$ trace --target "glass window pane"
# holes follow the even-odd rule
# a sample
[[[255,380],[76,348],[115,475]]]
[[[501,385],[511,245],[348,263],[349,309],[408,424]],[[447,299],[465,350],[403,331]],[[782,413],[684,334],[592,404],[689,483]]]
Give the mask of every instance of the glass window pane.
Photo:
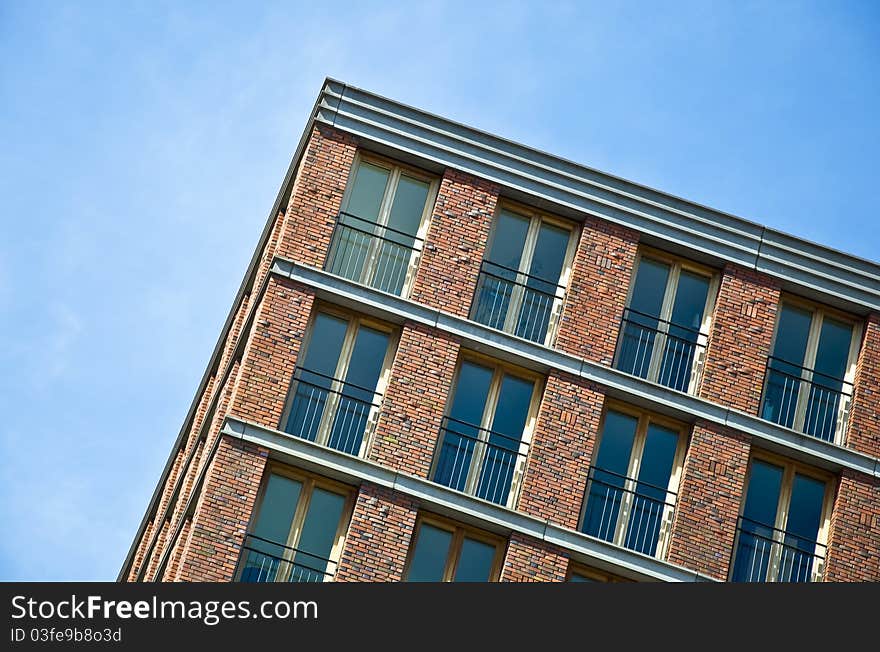
[[[612,540],[616,529],[621,503],[638,422],[636,418],[609,409],[606,414],[598,452],[594,466],[582,529],[585,533],[607,540]]]
[[[680,274],[662,359],[658,382],[679,391],[687,391],[699,338],[699,330],[702,323],[710,281],[708,277],[682,270]]]
[[[620,370],[643,378],[647,377],[653,353],[657,330],[670,269],[669,265],[643,257],[639,263],[638,269],[628,309],[625,313],[625,319],[620,336],[619,349],[615,366]]]
[[[377,221],[388,180],[390,175],[390,171],[369,163],[361,162],[356,172],[348,202],[346,212],[373,223]],[[351,223],[360,228],[365,228],[366,225],[360,225],[358,220]]]
[[[708,277],[685,270],[682,270],[680,274],[670,321],[675,325],[698,331],[702,324],[708,293],[710,281]]]
[[[502,379],[492,425],[477,486],[477,496],[499,504],[507,503],[518,456],[519,446],[526,423],[534,387],[533,381],[506,374]]]
[[[478,282],[473,319],[492,328],[502,329],[506,320],[525,243],[530,223],[527,218],[502,210],[498,216],[491,244]]]
[[[789,582],[806,582],[811,580],[817,553],[821,554],[824,549],[820,550],[817,541],[825,493],[825,482],[804,475],[795,474],[792,487],[784,538],[777,580]]]
[[[407,234],[413,237],[407,238],[394,237],[391,233],[385,236],[391,239],[412,247],[413,238],[417,235],[428,194],[429,186],[427,182],[412,178],[405,175],[401,175],[395,194],[388,220],[387,225],[396,232]]]
[[[379,241],[375,270],[370,285],[379,290],[399,295],[402,291],[410,265],[415,240],[421,221],[429,188],[428,183],[402,175],[398,183],[387,224],[388,228],[377,230],[382,237]]]
[[[575,573],[572,573],[567,581],[572,582],[582,582],[597,583],[601,581],[598,579]]]
[[[347,320],[319,312],[315,320],[304,360],[298,372],[298,378],[287,421],[285,431],[299,437],[314,441],[329,397],[332,379],[335,374],[348,324]]]
[[[253,527],[253,536],[246,536],[244,555],[244,565],[239,578],[241,582],[270,582],[275,580],[286,552],[286,546],[292,523],[300,497],[302,488],[301,482],[280,475],[270,474],[256,521]]]
[[[504,267],[518,270],[522,256],[525,242],[531,221],[527,218],[502,209],[499,213],[492,241],[487,258],[491,262]]]
[[[782,304],[773,351],[773,359],[769,360],[761,416],[766,419],[787,427],[793,427],[801,384],[802,369],[812,318],[810,311],[787,304]]]
[[[755,459],[752,463],[745,506],[744,507],[734,565],[733,581],[766,582],[773,542],[773,535],[783,474],[783,468]]]
[[[342,515],[345,499],[342,495],[320,488],[315,488],[312,493],[302,530],[297,546],[297,552],[292,566],[286,579],[290,581],[319,582],[324,580],[324,575],[328,570],[328,561]]]
[[[489,581],[496,550],[495,546],[479,541],[465,537],[463,541],[455,574],[454,581],[459,582],[485,582]]]
[[[803,364],[812,318],[812,313],[805,309],[787,304],[783,304],[781,310],[773,352],[773,356],[782,360],[798,366]]]
[[[836,433],[840,405],[843,397],[844,385],[843,379],[846,372],[850,346],[852,339],[852,325],[825,317],[822,323],[814,367],[813,381],[810,386],[804,424],[804,432],[827,441],[832,441]]]
[[[843,379],[845,374],[849,355],[849,351],[852,340],[852,325],[826,317],[822,324],[814,369],[825,376],[819,376],[815,377],[815,382],[827,382],[833,379]]]
[[[625,547],[653,556],[656,551],[663,514],[666,504],[666,495],[672,471],[679,438],[679,432],[651,423],[648,428],[638,474],[638,480],[633,498],[626,535]]]
[[[639,262],[637,274],[630,302],[630,308],[644,314],[656,317],[660,316],[670,270],[670,265],[648,258],[642,258]]]
[[[423,523],[420,527],[417,536],[417,540],[410,564],[407,581],[414,582],[437,582],[442,581],[446,563],[452,538],[452,533],[428,524]]]
[[[543,222],[540,226],[526,283],[519,312],[515,334],[533,341],[543,342],[545,339],[570,236],[569,230]]]
[[[475,444],[480,434],[480,426],[494,370],[464,360],[461,364],[449,418],[445,420],[445,429],[434,476],[434,481],[458,490],[464,490],[467,479]]]
[[[358,330],[353,347],[333,424],[328,442],[329,446],[350,454],[358,455],[367,425],[370,411],[373,405],[375,392],[388,346],[389,337],[387,333],[361,325]]]

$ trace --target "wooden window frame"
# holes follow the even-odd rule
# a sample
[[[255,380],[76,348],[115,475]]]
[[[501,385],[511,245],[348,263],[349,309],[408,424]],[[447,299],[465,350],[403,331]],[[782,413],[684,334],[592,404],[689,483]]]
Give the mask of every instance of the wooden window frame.
[[[439,190],[440,180],[437,176],[387,157],[363,150],[358,150],[355,154],[347,180],[340,207],[340,212],[347,212],[357,172],[362,162],[379,167],[389,172],[389,177],[385,187],[376,222],[380,226],[387,226],[401,175],[407,176],[430,184],[417,231],[400,296],[405,299],[410,295],[421,255]],[[372,239],[360,276],[356,282],[362,285],[370,286],[376,272],[379,249],[378,239]]]
[[[652,556],[658,559],[664,559],[667,554],[674,512],[680,487],[684,462],[689,442],[690,426],[683,422],[612,399],[607,399],[602,412],[596,442],[593,449],[594,458],[598,454],[604,435],[607,413],[612,410],[638,419],[636,430],[626,474],[614,535],[609,543],[625,548],[626,537],[630,514],[636,490],[648,428],[653,423],[677,432],[678,440],[664,502],[663,512],[661,516],[656,551]],[[578,526],[578,530],[582,531],[593,480],[590,478],[584,491]]]
[[[811,582],[820,581],[824,576],[824,567],[827,562],[827,546],[829,529],[835,494],[836,477],[830,472],[763,450],[752,450],[740,503],[739,516],[743,516],[749,489],[754,461],[760,461],[784,469],[777,502],[772,545],[765,582],[775,582],[783,549],[782,538],[788,520],[793,481],[796,474],[805,476],[824,483],[825,490],[816,541],[817,545],[826,546],[826,557],[821,560],[814,555],[810,574]],[[737,526],[729,572],[729,577],[733,577],[735,561],[740,539],[740,528]]]
[[[721,275],[718,270],[670,253],[647,246],[640,246],[636,257],[626,298],[626,308],[630,307],[641,261],[645,258],[669,265],[670,269],[658,318],[660,322],[658,326],[648,370],[645,380],[658,384],[669,326],[678,289],[678,283],[683,270],[708,278],[709,282],[703,317],[699,330],[698,340],[686,393],[691,395],[696,394],[702,378],[714,311],[720,286]],[[624,341],[620,337],[615,354],[615,364]]]
[[[812,382],[815,363],[822,326],[826,317],[852,326],[852,333],[843,382],[854,389],[855,378],[863,330],[863,322],[857,317],[813,301],[790,294],[781,294],[778,304],[769,354],[772,356],[776,345],[783,306],[787,305],[811,312],[811,322],[802,364],[802,369],[794,418],[791,429],[803,434],[810,391],[803,391],[804,383]],[[835,430],[831,443],[843,446],[846,444],[846,434],[854,391],[850,396],[842,399],[838,408]],[[759,405],[762,412],[767,390],[767,379],[766,372]]]
[[[293,561],[291,548],[297,549],[314,489],[319,488],[343,496],[345,500],[329,557],[328,568],[332,565],[333,573],[326,569],[323,581],[332,581],[335,577],[354,507],[356,491],[354,487],[314,473],[274,462],[269,462],[266,467],[246,532],[251,532],[258,520],[264,506],[265,495],[270,479],[273,474],[303,483],[286,541],[282,545],[287,546],[283,554],[284,561],[280,563],[273,582],[285,582],[284,575],[281,571],[284,564],[291,565]],[[234,581],[239,581],[245,565],[240,560]],[[242,561],[247,557],[242,554]]]
[[[520,310],[525,294],[524,285],[533,259],[541,224],[546,223],[567,230],[569,234],[569,239],[564,256],[559,278],[556,282],[555,297],[551,307],[547,330],[544,341],[536,343],[546,346],[554,346],[567,289],[571,280],[573,265],[581,230],[580,226],[571,220],[556,216],[507,199],[499,199],[494,213],[483,260],[486,261],[496,237],[501,213],[508,212],[529,220],[529,226],[521,254],[504,324],[500,330],[514,336]],[[470,313],[471,320],[478,309],[477,301],[479,297],[475,294]]]
[[[532,381],[534,385],[528,408],[525,426],[521,437],[507,501],[504,506],[512,509],[516,508],[522,486],[529,455],[529,450],[534,432],[545,383],[545,378],[533,371],[476,352],[463,350],[456,365],[444,412],[444,418],[451,417],[451,411],[457,390],[462,364],[468,362],[492,369],[493,374],[480,422],[476,425],[480,428],[471,458],[468,474],[463,493],[475,496],[478,485],[481,466],[488,450],[487,441],[493,424],[503,376],[507,374]],[[438,439],[430,470],[429,479],[434,477],[440,457],[440,452],[444,439]]]
[[[411,564],[415,554],[422,525],[426,523],[437,528],[451,533],[452,537],[444,566],[442,582],[453,582],[458,564],[464,539],[469,538],[495,547],[495,553],[489,575],[489,582],[497,582],[500,576],[505,550],[505,539],[489,532],[431,513],[419,513],[414,527],[412,539],[407,555],[403,577],[404,581],[408,581]]]
[[[372,398],[365,431],[357,457],[366,457],[372,445],[381,405],[379,398],[383,397],[390,380],[391,368],[399,343],[400,331],[398,327],[332,304],[316,302],[309,319],[299,354],[298,360],[305,360],[310,346],[318,314],[326,314],[347,321],[346,331],[336,365],[328,396],[314,441],[318,445],[327,446],[338,407],[345,376],[348,372],[355,341],[361,327],[364,326],[389,334],[388,344],[375,390]],[[294,377],[291,381],[278,429],[284,430],[296,396],[299,380]]]
[[[566,582],[571,581],[571,577],[575,575],[586,577],[598,582],[609,583],[630,583],[634,581],[613,573],[597,569],[579,562],[572,561],[569,565],[566,575]]]

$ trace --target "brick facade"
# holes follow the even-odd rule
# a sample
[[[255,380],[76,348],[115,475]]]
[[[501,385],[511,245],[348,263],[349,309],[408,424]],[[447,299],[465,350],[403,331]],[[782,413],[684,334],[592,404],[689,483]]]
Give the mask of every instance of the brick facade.
[[[849,471],[843,471],[837,493],[830,523],[825,575],[825,581],[880,581],[880,479]]]
[[[566,579],[569,562],[569,558],[560,548],[514,532],[510,538],[505,555],[500,580],[504,582],[562,582]]]
[[[758,414],[767,358],[770,353],[780,295],[779,285],[767,276],[729,263],[724,270],[713,316],[699,396],[751,414]]]
[[[846,444],[858,451],[880,458],[880,386],[877,381],[880,377],[880,314],[874,313],[866,321],[854,381],[854,394],[846,437]]]
[[[750,452],[750,438],[709,423],[698,422],[694,427],[685,459],[672,528],[667,559],[671,562],[683,565],[720,580],[728,577],[741,501],[743,496]]]

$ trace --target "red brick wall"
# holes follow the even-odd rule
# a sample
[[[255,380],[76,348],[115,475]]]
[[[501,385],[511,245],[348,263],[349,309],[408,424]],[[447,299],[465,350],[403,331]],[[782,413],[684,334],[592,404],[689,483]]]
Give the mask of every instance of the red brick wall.
[[[672,563],[681,565],[721,580],[727,579],[750,454],[750,438],[714,424],[698,422],[694,427],[685,460],[672,529],[667,559]]]
[[[386,390],[369,457],[384,465],[409,474],[426,478],[429,471],[458,356],[459,344],[448,336],[415,323],[407,323],[404,327],[392,367],[389,385]]]
[[[443,176],[410,298],[420,303],[463,317],[468,317],[500,189],[496,185],[450,169]]]
[[[599,425],[604,397],[593,384],[563,373],[554,371],[549,374],[540,407],[518,504],[519,510],[543,519],[548,519],[565,527],[576,528],[584,495],[588,470]]]
[[[278,245],[278,255],[312,266],[323,267],[357,147],[353,137],[326,126],[318,126],[314,128],[299,168],[286,212],[285,229]]]
[[[186,558],[181,561],[181,580],[186,581],[232,581],[239,558],[240,549],[253,509],[267,458],[267,450],[224,435],[206,476],[203,490],[192,523],[192,533]]]
[[[635,231],[589,217],[584,223],[574,259],[571,278],[554,346],[563,351],[608,366],[613,362],[614,350],[636,257],[639,236]]]
[[[751,414],[758,414],[766,364],[770,351],[780,294],[779,285],[768,276],[729,263],[724,270],[714,312],[699,396]]]
[[[359,491],[337,571],[334,581],[400,581],[403,576],[407,554],[417,515],[417,508],[415,502],[397,492],[364,482]]]
[[[830,524],[825,576],[825,581],[880,581],[880,480],[853,471],[843,470],[835,501]]]
[[[513,533],[510,538],[504,559],[500,582],[565,582],[569,560],[562,550],[557,547],[518,533]]]
[[[856,450],[880,458],[880,314],[873,313],[866,322],[854,381],[854,394],[846,440],[847,445]]]
[[[313,304],[314,293],[286,279],[271,277],[253,323],[249,342],[243,358],[239,390],[231,409],[231,413],[241,418],[272,428],[278,428],[283,411],[287,394]]]

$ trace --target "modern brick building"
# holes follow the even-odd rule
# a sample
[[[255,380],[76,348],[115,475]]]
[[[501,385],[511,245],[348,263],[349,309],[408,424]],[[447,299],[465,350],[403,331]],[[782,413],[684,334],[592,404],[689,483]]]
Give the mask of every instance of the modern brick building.
[[[321,91],[197,393],[120,574],[119,580],[306,581],[524,580],[799,581],[880,580],[880,266],[499,138],[329,79]]]

